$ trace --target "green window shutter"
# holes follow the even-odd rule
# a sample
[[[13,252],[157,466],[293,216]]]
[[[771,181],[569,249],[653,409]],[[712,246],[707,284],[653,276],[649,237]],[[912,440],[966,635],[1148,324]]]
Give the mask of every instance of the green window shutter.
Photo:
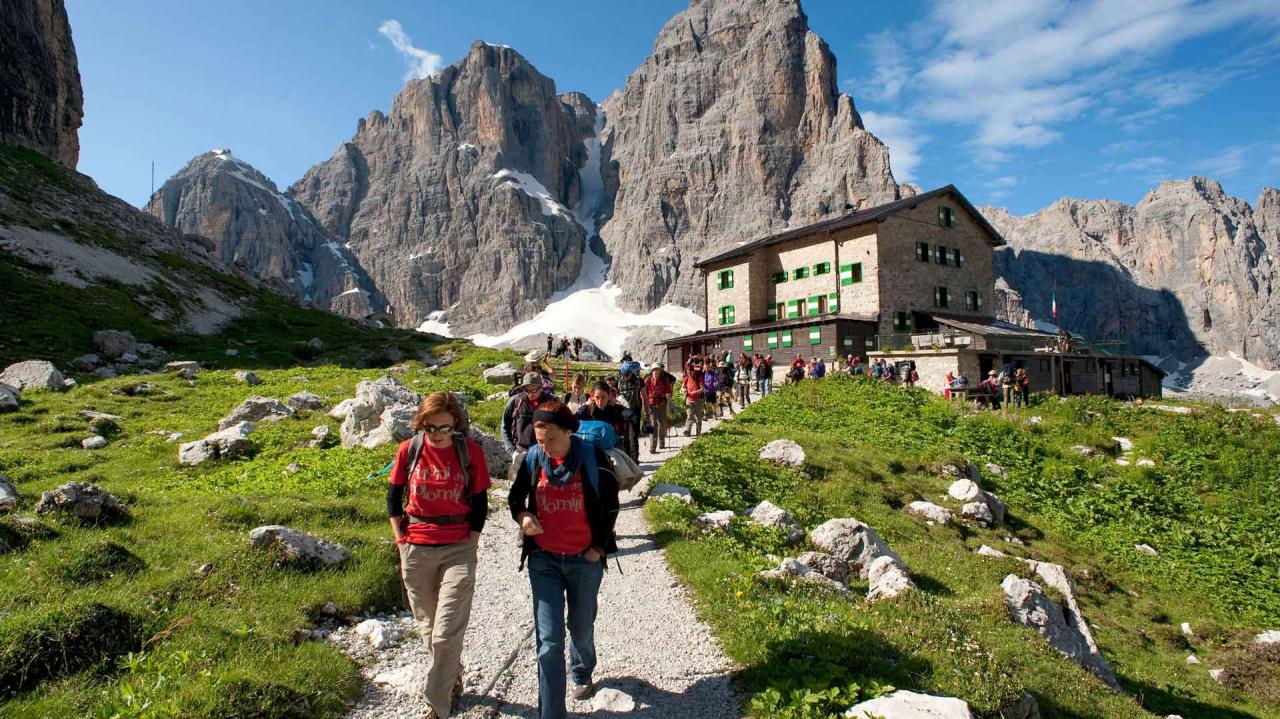
[[[749,334],[743,337],[742,342],[742,347],[743,351],[753,351],[753,336]]]
[[[962,252],[957,248],[955,251],[957,267],[962,268],[964,267],[964,256]]]
[[[788,279],[788,273],[784,270],[772,274],[772,283],[777,284],[785,283]]]
[[[734,324],[736,320],[735,317],[735,307],[730,305],[727,309],[727,324]]]
[[[839,293],[828,293],[828,312],[839,312]]]
[[[853,283],[861,283],[863,280],[863,267],[862,263],[855,263],[853,266]]]
[[[790,330],[786,330],[781,333],[782,346],[787,347],[792,347],[792,333]]]
[[[976,305],[976,310],[981,312],[984,308],[984,303],[983,296],[979,293],[975,293]]]
[[[946,263],[946,248],[940,245],[934,245],[934,261],[936,264],[943,265]]]
[[[722,290],[731,288],[734,286],[732,270],[723,270],[717,274],[717,289]]]
[[[821,297],[819,294],[808,298],[807,309],[807,316],[816,316],[820,314],[819,309],[820,306],[819,301]]]
[[[839,272],[839,281],[841,286],[845,286],[853,283],[853,264],[840,265]]]
[[[734,288],[734,273],[732,269],[727,271],[727,288]]]
[[[770,348],[774,348],[778,347],[778,332],[771,332],[767,334],[767,346]]]
[[[806,266],[797,268],[793,271],[792,278],[796,280],[803,279],[809,277],[809,267]]]
[[[953,227],[955,215],[953,208],[942,206],[944,207],[939,207],[939,225],[946,227]]]
[[[771,306],[767,308],[767,320],[773,321],[777,319],[777,315],[775,306]]]
[[[827,262],[823,262],[815,265],[813,271],[814,276],[821,275],[830,273],[831,269],[831,263]]]
[[[787,318],[797,318],[800,316],[799,307],[799,300],[787,300]]]
[[[822,340],[821,337],[821,327],[813,327],[809,329],[809,344],[814,345],[820,344]]]

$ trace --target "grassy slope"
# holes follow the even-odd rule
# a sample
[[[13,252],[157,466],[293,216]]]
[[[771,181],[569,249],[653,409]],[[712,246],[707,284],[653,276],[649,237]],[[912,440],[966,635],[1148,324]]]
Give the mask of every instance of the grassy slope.
[[[364,481],[367,474],[382,467],[394,451],[389,445],[376,450],[302,447],[314,426],[339,424],[321,414],[258,425],[254,457],[187,470],[176,465],[177,444],[167,444],[161,432],[182,432],[195,439],[215,429],[216,421],[249,394],[283,398],[302,389],[318,393],[332,404],[351,395],[358,380],[376,378],[381,372],[325,365],[258,371],[265,384],[251,388],[236,382],[230,371],[203,371],[195,387],[167,376],[144,377],[164,388],[165,394],[131,398],[109,392],[139,377],[90,382],[64,393],[28,392],[19,413],[0,416],[0,470],[16,482],[24,497],[18,513],[28,516],[39,493],[68,480],[92,480],[129,502],[131,520],[90,527],[47,517],[40,522],[58,534],[0,560],[0,664],[6,649],[27,638],[41,618],[62,610],[74,614],[94,601],[127,612],[141,624],[131,650],[176,622],[184,624],[133,657],[49,681],[0,703],[0,717],[159,716],[228,716],[240,705],[258,707],[261,716],[330,716],[338,713],[358,688],[357,668],[336,649],[322,643],[294,643],[293,631],[310,626],[325,602],[335,601],[345,615],[395,607],[401,602],[396,559],[385,524],[382,481]],[[345,544],[355,559],[339,570],[312,573],[280,569],[247,546],[246,535],[254,526],[280,522]],[[458,363],[428,376],[413,362],[403,381],[418,391],[462,390],[476,400],[491,390],[478,379],[478,362],[500,362],[513,356],[457,343]],[[106,449],[92,452],[66,446],[86,436],[88,424],[75,413],[86,408],[122,415],[121,430]],[[140,560],[108,577],[90,577],[78,558],[109,541],[118,544]],[[204,562],[216,568],[207,578],[194,572]]]
[[[701,611],[743,671],[740,679],[759,717],[827,716],[886,684],[962,697],[985,717],[1026,689],[1037,697],[1045,717],[1123,717],[1175,713],[1188,717],[1280,717],[1274,693],[1280,666],[1263,667],[1261,683],[1271,682],[1270,705],[1247,693],[1214,684],[1208,668],[1258,662],[1239,648],[1255,631],[1280,624],[1280,530],[1277,526],[1280,430],[1271,419],[1211,410],[1194,417],[1128,408],[1101,399],[1049,400],[1023,414],[970,416],[929,395],[840,377],[784,389],[701,440],[661,470],[658,479],[691,487],[698,508],[651,502],[649,510],[676,570],[694,588]],[[788,553],[777,535],[740,523],[734,538],[704,537],[689,529],[691,516],[712,509],[743,510],[761,499],[774,500],[811,528],[831,517],[853,516],[871,524],[907,562],[921,590],[901,601],[870,605],[817,590],[766,585],[753,577]],[[1114,695],[1080,668],[1056,655],[1040,638],[1008,621],[999,583],[1010,572],[1026,574],[1019,563],[972,554],[982,542],[1013,554],[1060,562],[1076,574],[1086,619],[1129,696]],[[898,509],[920,497],[945,505],[946,482],[933,471],[941,462],[961,457],[1006,466],[1009,478],[987,477],[984,485],[1009,501],[1014,533],[1026,542],[1025,549],[1002,541],[1009,531],[929,526]],[[792,437],[806,447],[813,479],[763,465],[754,456],[765,441]],[[1155,468],[1121,467],[1114,463],[1115,435],[1133,438],[1137,456],[1156,460]],[[1089,460],[1069,449],[1077,443],[1101,448],[1102,456]],[[1145,541],[1161,550],[1159,558],[1138,554],[1132,546]],[[1177,627],[1189,620],[1200,637],[1189,645]],[[1206,664],[1188,667],[1184,658],[1197,652]],[[1025,421],[1031,413],[1044,419],[1039,427]],[[866,591],[854,581],[855,598]]]

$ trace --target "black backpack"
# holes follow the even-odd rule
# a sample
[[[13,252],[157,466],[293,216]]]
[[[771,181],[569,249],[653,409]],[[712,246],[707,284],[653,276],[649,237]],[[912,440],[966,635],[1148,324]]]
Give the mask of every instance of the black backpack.
[[[466,442],[466,437],[463,433],[455,431],[451,436],[462,470],[465,481],[470,482],[470,466],[469,449]],[[412,459],[406,478],[411,478],[420,460],[425,440],[425,434],[419,431],[415,433],[410,445],[410,455]]]

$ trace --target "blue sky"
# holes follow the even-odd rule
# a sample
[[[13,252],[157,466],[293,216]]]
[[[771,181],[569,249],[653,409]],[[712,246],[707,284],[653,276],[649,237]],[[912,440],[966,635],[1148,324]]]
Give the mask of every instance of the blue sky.
[[[888,3],[859,0],[805,0],[811,28],[827,41],[838,59],[841,88],[852,95],[867,127],[889,145],[896,177],[930,188],[953,182],[975,202],[1005,205],[1018,214],[1032,212],[1064,195],[1135,202],[1161,179],[1201,174],[1220,180],[1227,191],[1253,204],[1261,188],[1280,184],[1280,0],[947,0]],[[153,160],[157,186],[199,152],[227,146],[285,188],[353,135],[357,120],[373,109],[385,110],[407,79],[463,58],[473,39],[513,46],[565,91],[577,90],[601,101],[642,62],[664,22],[687,5],[687,0],[591,3],[545,0],[535,4],[491,0],[390,2],[386,1],[222,0],[217,3],[163,3],[138,0],[67,0],[85,91],[80,168],[108,191],[137,205],[146,203]]]

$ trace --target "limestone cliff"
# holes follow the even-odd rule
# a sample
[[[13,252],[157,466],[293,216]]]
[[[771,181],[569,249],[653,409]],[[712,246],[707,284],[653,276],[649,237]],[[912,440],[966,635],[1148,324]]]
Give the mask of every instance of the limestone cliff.
[[[83,99],[76,55],[67,14],[63,0],[5,0],[0,6],[0,143],[18,145],[38,150],[74,170],[79,154],[78,128],[82,125]]]

